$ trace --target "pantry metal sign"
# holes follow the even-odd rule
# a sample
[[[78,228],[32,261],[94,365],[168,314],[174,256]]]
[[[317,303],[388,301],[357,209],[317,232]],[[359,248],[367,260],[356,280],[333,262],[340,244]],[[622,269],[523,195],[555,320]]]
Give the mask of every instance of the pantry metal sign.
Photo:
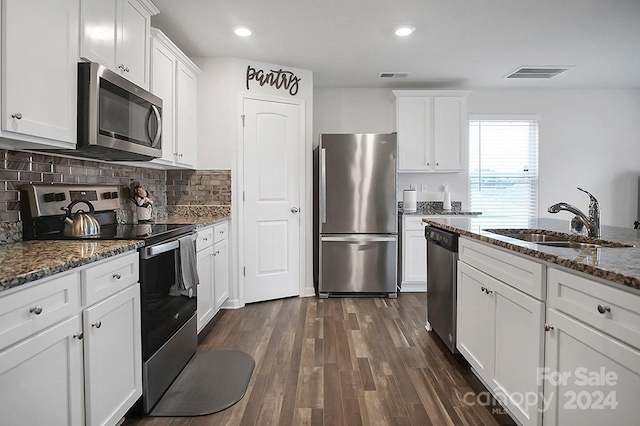
[[[250,65],[247,67],[246,78],[246,89],[250,91],[250,83],[252,80],[256,82],[261,86],[268,85],[277,89],[287,90],[291,96],[295,96],[298,92],[301,78],[296,76],[293,72],[284,70],[282,69],[266,71],[261,69],[256,69]]]

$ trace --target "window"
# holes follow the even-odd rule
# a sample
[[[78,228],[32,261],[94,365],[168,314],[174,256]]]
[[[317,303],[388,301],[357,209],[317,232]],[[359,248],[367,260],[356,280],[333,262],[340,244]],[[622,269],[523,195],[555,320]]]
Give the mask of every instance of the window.
[[[528,226],[530,219],[537,216],[538,184],[538,121],[534,119],[475,119],[470,120],[469,190],[470,194],[470,210],[482,212],[482,218],[496,218],[495,226],[502,227],[512,226],[517,227]]]

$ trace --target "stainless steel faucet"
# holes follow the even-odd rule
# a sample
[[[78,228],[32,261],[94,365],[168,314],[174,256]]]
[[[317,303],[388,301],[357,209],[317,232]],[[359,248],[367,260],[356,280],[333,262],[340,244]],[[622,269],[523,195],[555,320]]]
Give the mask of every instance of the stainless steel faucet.
[[[553,205],[548,208],[548,213],[557,213],[563,210],[565,210],[575,214],[578,219],[587,227],[588,235],[590,237],[594,237],[599,238],[601,234],[600,227],[600,210],[598,201],[592,194],[585,190],[578,187],[577,189],[585,193],[590,196],[589,211],[589,216],[587,216],[579,209],[565,202],[561,202]]]

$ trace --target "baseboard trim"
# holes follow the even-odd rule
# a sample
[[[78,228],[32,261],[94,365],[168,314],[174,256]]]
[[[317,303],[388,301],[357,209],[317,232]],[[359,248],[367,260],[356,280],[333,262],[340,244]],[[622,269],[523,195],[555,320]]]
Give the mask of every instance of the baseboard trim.
[[[403,282],[401,286],[401,292],[405,293],[412,292],[427,292],[427,283],[425,282]]]

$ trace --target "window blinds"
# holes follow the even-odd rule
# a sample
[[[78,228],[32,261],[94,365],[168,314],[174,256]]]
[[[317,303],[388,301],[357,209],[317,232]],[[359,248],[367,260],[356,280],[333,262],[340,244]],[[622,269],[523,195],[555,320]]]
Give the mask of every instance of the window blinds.
[[[495,120],[470,120],[469,186],[471,211],[482,211],[482,217],[488,220],[496,218],[496,227],[528,226],[529,220],[537,216],[538,184],[538,120]]]

